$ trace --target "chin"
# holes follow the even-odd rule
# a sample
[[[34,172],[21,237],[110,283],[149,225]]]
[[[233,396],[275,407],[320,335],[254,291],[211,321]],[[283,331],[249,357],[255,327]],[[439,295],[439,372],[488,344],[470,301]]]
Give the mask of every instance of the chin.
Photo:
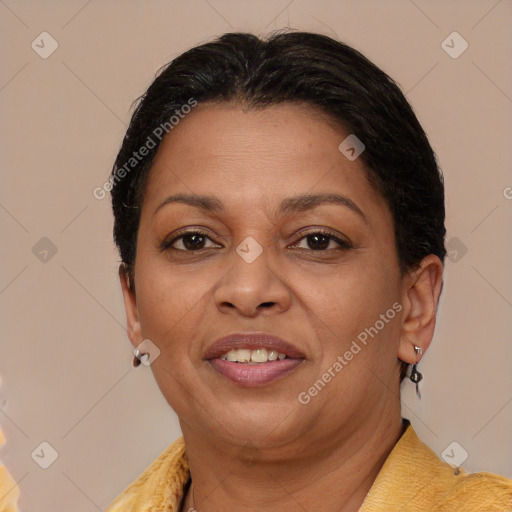
[[[250,443],[259,448],[273,448],[285,445],[297,437],[303,432],[304,412],[298,403],[294,410],[288,401],[287,407],[282,407],[278,404],[270,402],[264,404],[252,405],[248,404],[246,410],[241,410],[240,405],[234,406],[228,415],[224,410],[221,424],[213,427],[221,437],[230,437],[225,441],[244,445]]]

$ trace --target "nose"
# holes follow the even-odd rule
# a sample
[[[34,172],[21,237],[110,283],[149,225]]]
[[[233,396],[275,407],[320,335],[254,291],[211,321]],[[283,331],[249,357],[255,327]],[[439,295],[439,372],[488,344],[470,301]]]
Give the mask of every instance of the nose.
[[[272,249],[267,247],[261,253],[254,261],[246,260],[236,252],[233,256],[234,263],[230,270],[223,276],[215,291],[215,302],[219,310],[224,313],[237,313],[244,316],[253,317],[263,314],[267,315],[281,313],[289,309],[292,301],[290,289],[286,284],[276,263],[276,258],[272,258]]]

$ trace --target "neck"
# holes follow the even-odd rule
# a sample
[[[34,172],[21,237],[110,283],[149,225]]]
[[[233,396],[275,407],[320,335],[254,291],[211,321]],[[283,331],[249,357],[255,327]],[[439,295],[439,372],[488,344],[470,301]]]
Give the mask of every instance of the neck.
[[[334,512],[357,512],[361,506],[367,493],[390,452],[403,432],[401,419],[398,413],[391,419],[381,419],[376,423],[366,422],[347,436],[338,436],[343,440],[330,443],[323,450],[288,459],[266,461],[263,456],[252,464],[243,461],[232,451],[182,425],[193,485],[184,502],[183,511],[187,512],[192,506],[199,512],[219,512],[223,510],[250,512],[263,511],[294,512],[298,510],[318,510],[320,504],[322,509]]]

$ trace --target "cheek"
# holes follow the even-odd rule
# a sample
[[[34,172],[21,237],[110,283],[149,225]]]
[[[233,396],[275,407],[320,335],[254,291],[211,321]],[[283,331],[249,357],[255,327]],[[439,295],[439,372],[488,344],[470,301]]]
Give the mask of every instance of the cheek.
[[[301,281],[300,295],[311,322],[317,332],[323,354],[323,364],[328,366],[329,361],[334,361],[338,355],[342,355],[352,346],[357,355],[352,356],[348,354],[352,361],[358,360],[360,365],[368,366],[370,359],[378,359],[384,351],[392,351],[392,340],[398,337],[397,313],[392,307],[397,295],[387,273],[377,263],[373,266],[363,265],[344,267],[323,276],[302,274]],[[355,340],[361,348],[360,352],[353,344]]]
[[[212,285],[205,274],[183,269],[182,267],[174,266],[158,257],[140,259],[140,285],[137,289],[137,304],[142,333],[146,337],[152,339],[163,348],[172,347],[176,350],[187,347],[183,340],[192,338],[191,330],[198,325],[198,315],[201,315],[204,308],[204,302]]]
[[[196,274],[173,269],[168,262],[145,262],[141,258],[141,285],[138,291],[137,303],[143,338],[148,338],[160,348],[160,356],[151,366],[156,383],[171,407],[176,410],[184,410],[196,383],[194,378],[195,372],[190,352],[194,349],[193,341],[197,335],[197,330],[204,312],[206,296],[210,283]]]
[[[326,324],[326,328],[331,328],[334,334],[349,333],[366,322],[373,317],[375,312],[379,309],[379,305],[382,300],[383,288],[380,277],[357,266],[347,266],[337,269],[331,268],[323,275],[317,275],[303,273],[300,277],[300,294],[313,315],[318,315]]]

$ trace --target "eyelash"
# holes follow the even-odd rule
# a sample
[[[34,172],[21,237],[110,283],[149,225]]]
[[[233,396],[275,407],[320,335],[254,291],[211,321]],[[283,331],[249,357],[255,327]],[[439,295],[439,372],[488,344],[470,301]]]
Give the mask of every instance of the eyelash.
[[[164,241],[161,245],[161,250],[163,251],[171,249],[175,251],[192,253],[204,250],[205,248],[194,250],[178,249],[171,247],[175,242],[187,236],[194,235],[198,235],[209,239],[213,242],[208,234],[200,230],[191,230],[180,233],[179,235],[168,241]],[[299,233],[299,235],[303,235],[293,244],[296,244],[310,236],[320,234],[325,236],[339,245],[336,249],[343,250],[351,249],[352,245],[347,241],[336,236],[329,231],[319,228],[313,231],[307,232],[305,234]],[[334,249],[322,249],[318,250],[310,249],[302,249],[317,252],[328,252]]]

